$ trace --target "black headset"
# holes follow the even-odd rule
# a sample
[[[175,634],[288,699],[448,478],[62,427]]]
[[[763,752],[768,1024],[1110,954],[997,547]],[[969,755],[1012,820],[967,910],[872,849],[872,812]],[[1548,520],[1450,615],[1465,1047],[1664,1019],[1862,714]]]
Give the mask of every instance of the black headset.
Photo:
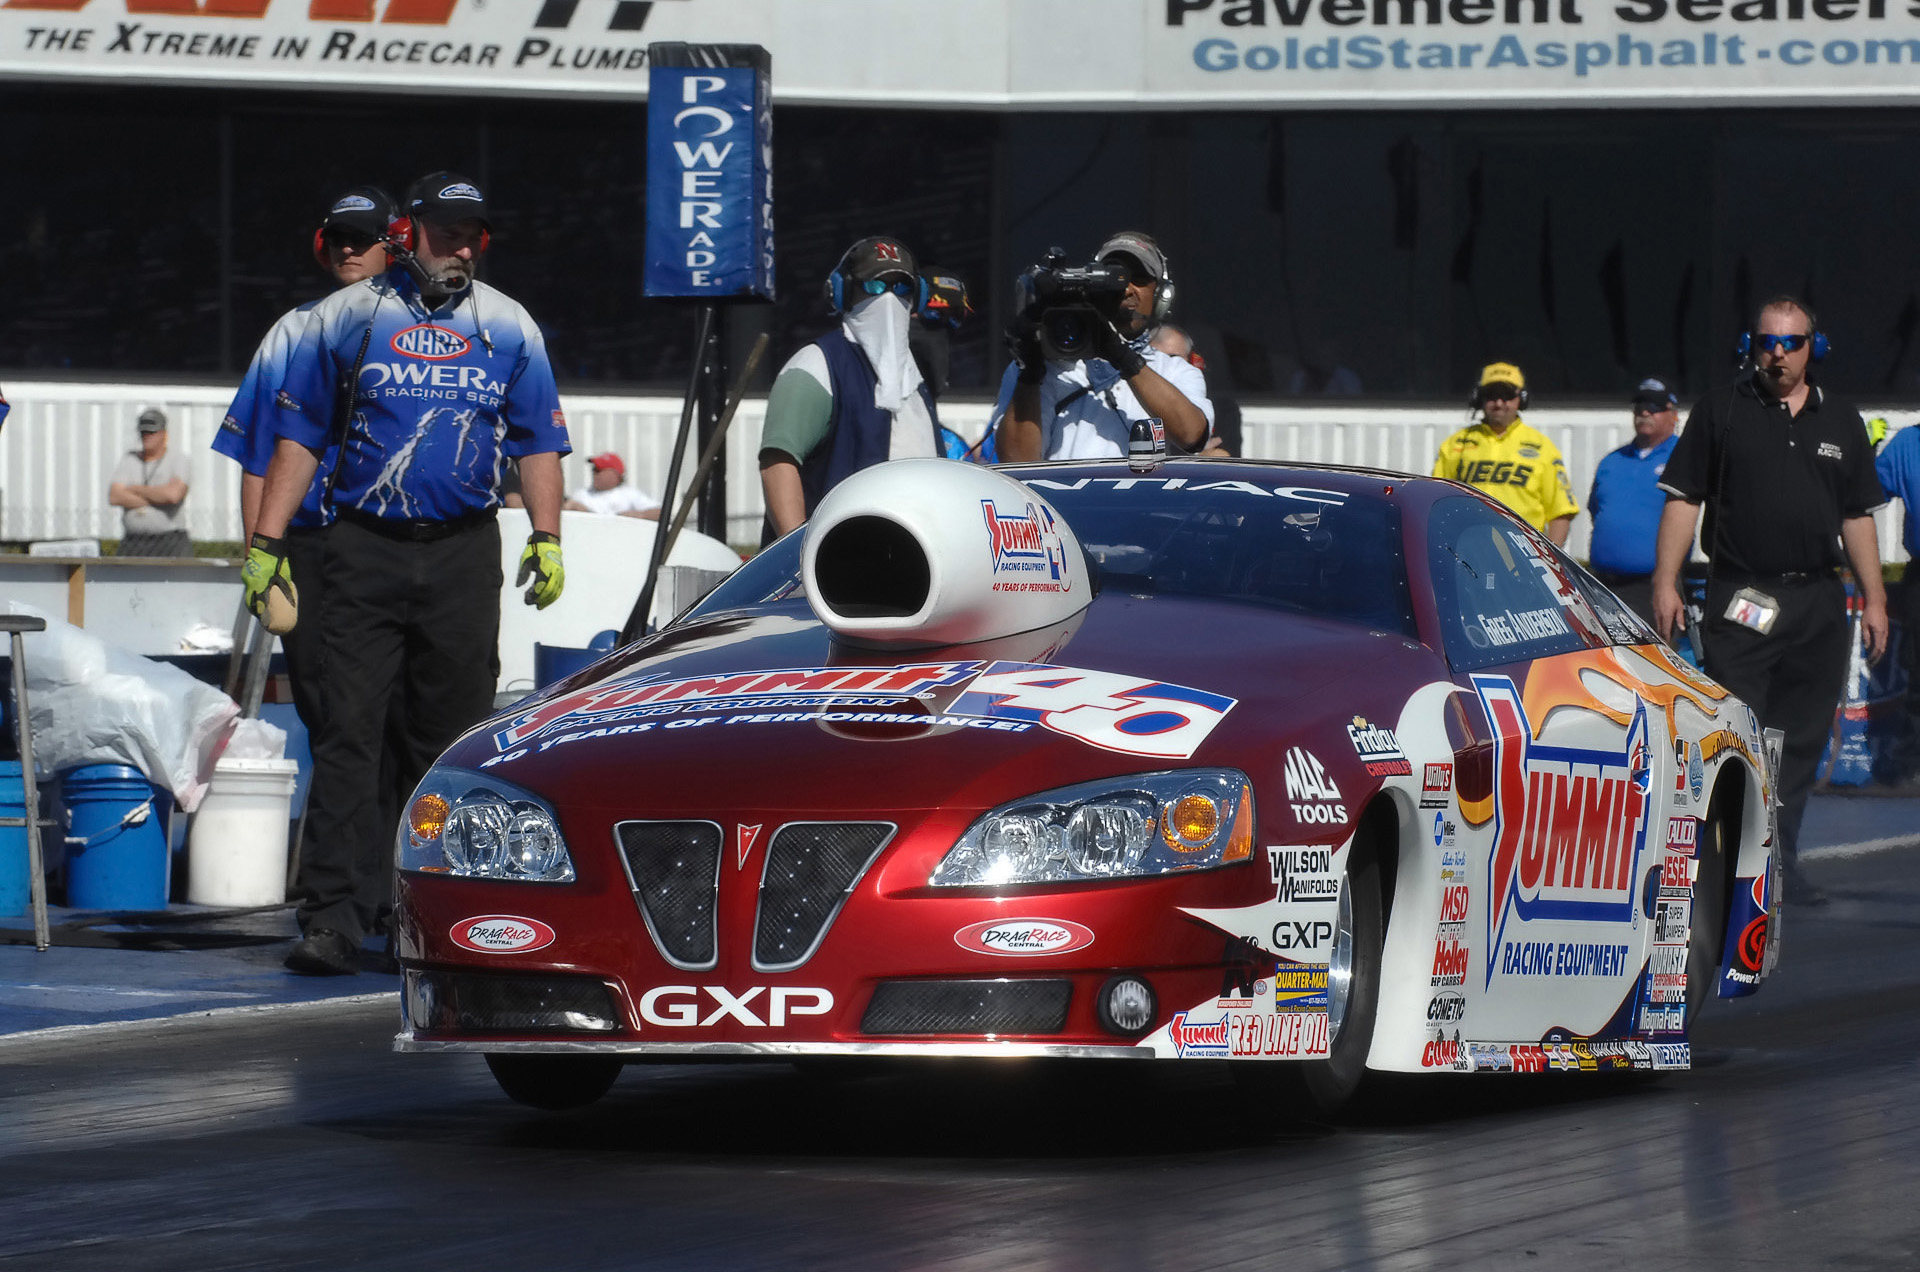
[[[1175,287],[1171,275],[1171,264],[1164,250],[1153,236],[1137,231],[1127,231],[1126,236],[1136,238],[1159,254],[1161,261],[1161,275],[1156,278],[1152,306],[1148,316],[1149,323],[1155,325],[1165,322],[1169,317],[1174,303]],[[1123,248],[1112,248],[1108,255],[1122,254],[1133,255]]]
[[[849,259],[864,249],[878,249],[883,257],[888,253],[910,274],[914,274],[913,255],[896,239],[884,235],[860,239],[845,251],[825,280],[825,295],[830,312],[839,315],[847,308],[849,285],[859,288],[864,295],[880,295],[890,291],[901,297],[911,309],[919,309],[923,284],[917,275],[891,283],[875,279],[856,282],[848,278],[846,270]]]
[[[1750,329],[1741,333],[1735,347],[1736,357],[1744,364],[1752,360],[1758,342],[1754,328],[1758,327],[1758,316],[1770,309],[1792,307],[1806,316],[1812,329],[1809,343],[1811,363],[1822,363],[1832,347],[1825,333],[1820,329],[1817,317],[1809,306],[1790,294],[1780,294],[1763,303],[1755,313],[1755,321]]]
[[[1480,411],[1484,406],[1484,400],[1481,394],[1486,385],[1476,385],[1471,392],[1467,404],[1471,411]],[[1528,408],[1530,401],[1530,391],[1523,386],[1517,386],[1518,390],[1517,409],[1523,411]]]

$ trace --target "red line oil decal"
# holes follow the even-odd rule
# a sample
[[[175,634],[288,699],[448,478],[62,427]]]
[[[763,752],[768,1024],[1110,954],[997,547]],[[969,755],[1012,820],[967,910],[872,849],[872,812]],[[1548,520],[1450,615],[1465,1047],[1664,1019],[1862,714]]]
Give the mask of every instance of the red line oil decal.
[[[451,928],[449,935],[455,944],[465,949],[488,954],[527,953],[551,945],[557,938],[556,930],[539,920],[511,915],[486,915],[462,920]]]
[[[1640,861],[1646,852],[1649,776],[1645,702],[1638,703],[1621,751],[1541,745],[1536,741],[1519,692],[1510,677],[1488,675],[1471,678],[1494,731],[1495,840],[1489,862],[1487,984],[1502,964],[1502,939],[1510,917],[1523,924],[1536,919],[1632,923]],[[1610,974],[1611,961],[1602,960],[1595,971],[1575,974]]]
[[[1039,918],[995,919],[973,924],[956,931],[954,939],[961,948],[980,953],[1003,956],[1038,956],[1059,954],[1088,947],[1096,940],[1094,932],[1083,925],[1069,921]]]

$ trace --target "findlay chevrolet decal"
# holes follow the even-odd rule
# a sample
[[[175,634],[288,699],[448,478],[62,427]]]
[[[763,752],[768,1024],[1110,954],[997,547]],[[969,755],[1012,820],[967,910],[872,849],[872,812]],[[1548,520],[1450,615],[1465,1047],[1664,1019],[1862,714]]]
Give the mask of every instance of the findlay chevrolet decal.
[[[1506,964],[1499,952],[1507,921],[1560,920],[1632,923],[1638,868],[1646,848],[1650,788],[1645,703],[1638,703],[1621,752],[1537,744],[1520,695],[1512,680],[1503,676],[1473,676],[1473,682],[1495,734],[1495,838],[1488,865],[1487,982]]]
[[[523,754],[530,744],[540,749],[599,737],[677,727],[851,720],[863,723],[946,724],[1020,733],[1038,726],[1104,749],[1152,758],[1189,759],[1238,700],[1196,689],[1107,672],[1043,664],[963,661],[884,667],[793,668],[712,676],[643,678],[602,684],[551,699],[510,718],[491,735],[498,753],[483,768]],[[836,707],[897,708],[892,711],[827,711]]]

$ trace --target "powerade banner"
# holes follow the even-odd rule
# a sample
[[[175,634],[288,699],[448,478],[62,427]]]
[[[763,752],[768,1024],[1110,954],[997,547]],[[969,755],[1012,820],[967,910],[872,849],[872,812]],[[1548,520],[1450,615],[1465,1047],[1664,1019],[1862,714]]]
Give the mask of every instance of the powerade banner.
[[[658,44],[650,49],[648,125],[648,177],[645,294],[650,297],[773,298],[774,291],[771,155],[770,59],[760,46],[707,46]]]
[[[538,95],[647,96],[651,44],[758,44],[781,61],[780,101],[869,106],[1050,108],[1456,106],[1899,102],[1920,96],[1920,0],[939,0],[253,0],[0,0],[0,77]],[[882,33],[905,31],[934,57],[902,57]]]

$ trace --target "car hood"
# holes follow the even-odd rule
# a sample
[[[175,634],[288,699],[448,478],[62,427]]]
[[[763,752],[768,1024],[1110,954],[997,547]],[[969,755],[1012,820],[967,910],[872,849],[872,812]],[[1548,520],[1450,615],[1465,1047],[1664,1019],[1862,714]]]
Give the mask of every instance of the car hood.
[[[475,727],[441,761],[498,775],[558,803],[680,816],[719,808],[838,812],[854,807],[894,810],[989,807],[1024,794],[1107,776],[1217,763],[1245,767],[1303,728],[1360,712],[1393,719],[1412,688],[1445,672],[1434,653],[1406,638],[1338,622],[1198,598],[1108,595],[1064,626],[1005,641],[884,654],[839,645],[801,602],[685,623],[606,659]],[[979,685],[1004,688],[1010,676],[1025,685],[1013,695],[979,693]],[[1109,727],[1117,708],[1131,717]]]

